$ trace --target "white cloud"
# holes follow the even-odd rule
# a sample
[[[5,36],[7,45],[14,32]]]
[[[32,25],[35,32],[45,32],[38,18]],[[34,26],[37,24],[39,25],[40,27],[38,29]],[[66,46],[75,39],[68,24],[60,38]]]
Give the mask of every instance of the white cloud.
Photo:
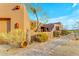
[[[75,25],[76,27],[75,23],[78,21],[79,23],[79,8],[77,11],[76,9],[73,13],[72,11],[72,14],[65,16],[61,16],[63,17],[49,19],[49,20],[48,24],[49,23],[61,22],[63,25],[65,29],[74,29]]]
[[[76,25],[75,26],[76,22],[79,22],[79,9],[76,9],[74,10],[73,11],[71,14],[64,16],[63,16],[56,18],[49,19],[49,20],[48,24],[49,23],[61,22],[64,26],[64,28],[69,29],[74,29],[74,28]],[[75,4],[71,7],[74,7],[79,4]],[[76,27],[79,28],[79,26]]]
[[[73,3],[72,8],[74,8],[77,4],[78,3]]]
[[[61,16],[63,17],[53,18],[49,19],[48,23],[53,23],[62,21],[68,17],[66,16]]]

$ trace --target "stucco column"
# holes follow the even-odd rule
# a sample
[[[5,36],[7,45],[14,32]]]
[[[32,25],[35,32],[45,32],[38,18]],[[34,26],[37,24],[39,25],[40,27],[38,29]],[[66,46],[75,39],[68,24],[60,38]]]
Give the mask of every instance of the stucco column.
[[[30,30],[26,30],[26,39],[28,44],[32,43],[31,42],[31,35]]]

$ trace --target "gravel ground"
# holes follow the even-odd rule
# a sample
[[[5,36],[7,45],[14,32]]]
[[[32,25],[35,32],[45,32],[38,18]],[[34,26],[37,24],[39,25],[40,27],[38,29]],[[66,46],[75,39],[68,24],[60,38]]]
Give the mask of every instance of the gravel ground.
[[[15,48],[8,45],[0,45],[0,55],[5,56],[3,55],[10,56],[59,56],[63,55],[61,56],[72,55],[79,55],[79,40],[76,41],[72,40],[67,40],[67,38],[59,39],[61,38],[53,38],[55,39],[51,39],[46,42],[42,43],[33,43],[27,47],[25,48]]]

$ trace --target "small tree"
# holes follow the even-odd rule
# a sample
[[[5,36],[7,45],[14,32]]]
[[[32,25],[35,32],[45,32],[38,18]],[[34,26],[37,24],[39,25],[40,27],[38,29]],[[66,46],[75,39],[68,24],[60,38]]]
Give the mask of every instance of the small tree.
[[[41,11],[41,7],[36,8],[32,6],[30,5],[32,4],[27,4],[28,10],[30,10],[35,16],[37,20],[36,23],[36,28],[37,26],[36,31],[38,31],[38,27],[39,21],[37,13]]]
[[[39,6],[38,7],[33,7],[33,6],[31,6],[31,4],[26,4],[28,10],[31,11],[35,16],[37,21],[36,21],[36,32],[38,32],[41,24],[43,23],[44,24],[48,22],[48,19],[49,18],[48,15],[45,13],[40,11],[42,11],[42,8]],[[39,20],[39,16],[37,15],[38,13],[39,12],[42,13],[42,15]],[[39,21],[41,21],[39,22]],[[42,22],[40,23],[40,22]]]
[[[48,18],[49,18],[47,14],[46,13],[44,14],[43,15],[39,20],[41,23],[39,23],[38,28],[39,29],[41,25],[49,23],[48,22]]]

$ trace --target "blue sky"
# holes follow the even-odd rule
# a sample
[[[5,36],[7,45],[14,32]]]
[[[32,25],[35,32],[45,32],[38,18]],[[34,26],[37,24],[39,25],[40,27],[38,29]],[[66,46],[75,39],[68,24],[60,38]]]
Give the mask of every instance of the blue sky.
[[[78,25],[74,25],[75,23],[79,21],[79,4],[77,3],[33,3],[30,5],[38,9],[40,7],[41,7],[41,11],[40,11],[37,13],[39,18],[41,18],[43,19],[44,14],[43,16],[44,13],[48,15],[46,16],[50,17],[48,19],[48,23],[50,23],[61,22],[63,25],[65,29],[74,29],[75,26],[78,27]],[[36,20],[36,19],[35,15],[31,12],[30,12],[27,10],[29,17],[31,20]],[[26,6],[27,8],[27,5]]]

